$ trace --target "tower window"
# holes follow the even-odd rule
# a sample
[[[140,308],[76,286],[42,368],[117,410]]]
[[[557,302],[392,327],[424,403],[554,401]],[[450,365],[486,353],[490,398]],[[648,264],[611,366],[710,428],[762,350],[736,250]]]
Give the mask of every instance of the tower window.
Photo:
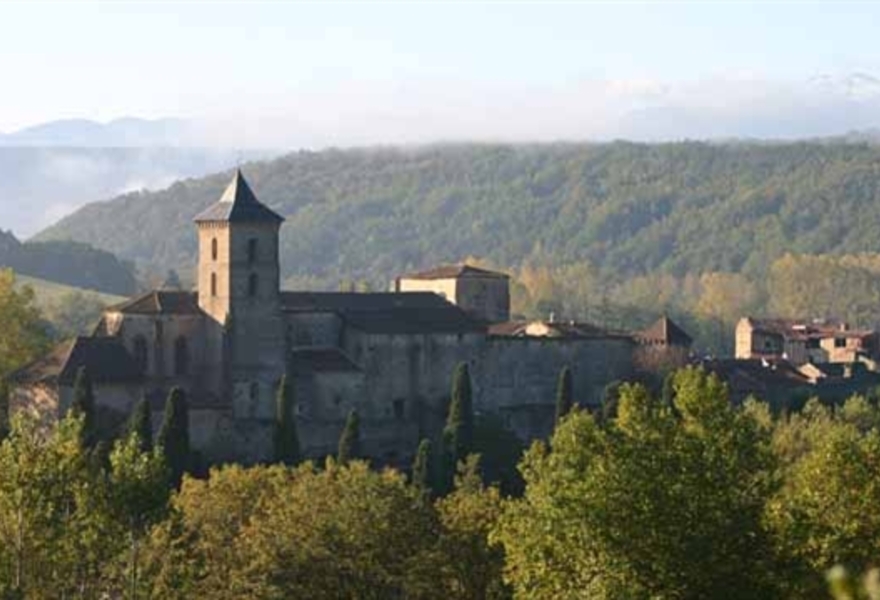
[[[248,263],[252,264],[257,261],[258,241],[256,238],[253,238],[248,241]]]
[[[143,335],[139,335],[134,338],[133,347],[134,360],[139,369],[142,373],[146,373],[148,366],[148,348],[146,339]]]
[[[211,273],[211,296],[216,297],[217,295],[217,277],[215,273]]]
[[[182,336],[177,338],[175,345],[175,354],[174,358],[175,364],[175,375],[180,376],[186,375],[189,369],[189,359],[188,344],[185,337]]]
[[[249,276],[248,288],[249,296],[254,297],[257,295],[258,289],[258,278],[257,274],[253,273]]]
[[[213,238],[211,244],[211,250],[212,260],[215,261],[218,259],[218,242],[216,238]]]

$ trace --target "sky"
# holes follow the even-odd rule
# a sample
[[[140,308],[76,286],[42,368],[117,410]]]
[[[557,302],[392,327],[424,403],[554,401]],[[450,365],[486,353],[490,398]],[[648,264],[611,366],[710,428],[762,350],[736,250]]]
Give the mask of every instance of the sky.
[[[125,116],[149,118],[176,117],[202,122],[198,135],[220,144],[311,146],[463,139],[516,140],[717,137],[789,137],[824,135],[880,125],[880,44],[875,43],[880,4],[835,2],[491,2],[150,2],[0,2],[0,133],[55,119],[82,118],[104,121]]]

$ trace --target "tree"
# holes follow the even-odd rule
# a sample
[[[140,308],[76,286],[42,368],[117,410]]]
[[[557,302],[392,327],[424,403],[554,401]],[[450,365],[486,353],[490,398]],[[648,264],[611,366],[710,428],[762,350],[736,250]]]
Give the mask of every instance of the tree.
[[[441,548],[444,558],[442,563],[448,590],[446,597],[466,599],[498,599],[510,597],[510,593],[503,581],[504,551],[500,544],[489,540],[490,531],[495,527],[502,512],[503,503],[498,488],[484,486],[479,466],[479,456],[471,455],[459,465],[453,492],[436,502],[436,506],[441,525]]]
[[[152,415],[149,403],[146,399],[141,399],[135,406],[130,416],[127,428],[127,432],[129,436],[136,435],[138,440],[138,444],[141,452],[148,453],[152,451],[153,447]]]
[[[294,393],[293,386],[288,383],[286,374],[282,378],[278,388],[276,400],[276,413],[274,427],[274,456],[275,462],[279,462],[289,466],[295,465],[299,459],[300,450],[294,408]]]
[[[359,416],[356,410],[351,410],[348,416],[342,433],[339,440],[338,447],[337,461],[341,465],[345,465],[351,460],[356,459],[361,457],[360,439],[360,421]]]
[[[125,571],[129,600],[135,600],[139,595],[141,559],[140,554],[141,544],[149,529],[164,518],[167,508],[169,496],[167,481],[168,474],[162,455],[158,452],[144,451],[142,433],[135,427],[127,436],[116,443],[110,457],[110,481],[111,511],[121,530],[125,532],[128,540],[128,554]]]
[[[572,376],[569,367],[565,365],[560,372],[557,385],[556,400],[556,407],[555,422],[558,426],[563,417],[569,413],[573,404],[572,393]]]
[[[422,439],[419,444],[412,468],[411,483],[416,487],[426,493],[430,493],[432,477],[431,443],[429,439]]]
[[[552,452],[543,444],[534,444],[521,465],[527,485],[523,499],[509,503],[491,537],[505,545],[507,579],[524,598],[580,597],[725,598],[775,597],[775,555],[771,537],[764,523],[764,508],[774,489],[768,435],[749,414],[731,407],[724,385],[697,369],[685,369],[676,376],[675,411],[650,396],[644,386],[622,385],[616,419],[600,425],[586,412],[576,411],[559,425],[551,440]]]
[[[474,417],[473,413],[471,380],[467,363],[462,362],[456,366],[453,376],[451,399],[448,411],[446,424],[443,431],[443,449],[444,461],[443,470],[444,490],[437,490],[442,493],[451,489],[452,481],[454,477],[458,463],[465,458],[473,449]]]
[[[94,393],[91,379],[84,365],[78,369],[75,377],[73,389],[73,397],[70,409],[71,414],[82,419],[81,440],[83,448],[89,450],[95,447],[98,441],[96,418],[96,410]]]
[[[824,407],[814,401],[809,402],[802,412],[778,423],[774,435],[774,447],[783,461],[783,485],[769,503],[767,513],[780,547],[785,555],[791,556],[804,575],[802,583],[806,590],[805,596],[818,594],[823,588],[822,573],[838,564],[860,574],[875,565],[877,550],[880,546],[880,517],[875,508],[880,501],[880,434],[875,426],[878,410],[859,397],[853,397],[836,410]],[[794,567],[789,573],[796,575]]]
[[[2,334],[0,338],[0,391],[5,390],[7,385],[5,378],[16,369],[36,358],[46,350],[49,339],[46,325],[37,306],[35,293],[30,286],[18,287],[13,270],[0,268],[0,330]]]
[[[190,468],[190,449],[188,409],[185,393],[181,388],[176,387],[171,390],[166,403],[163,422],[158,435],[157,444],[163,455],[169,470],[171,481],[178,489],[184,473]]]

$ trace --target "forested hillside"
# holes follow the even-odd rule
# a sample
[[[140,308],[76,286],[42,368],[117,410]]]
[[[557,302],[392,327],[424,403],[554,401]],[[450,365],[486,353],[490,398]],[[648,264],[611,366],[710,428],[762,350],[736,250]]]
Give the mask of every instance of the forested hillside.
[[[119,295],[130,295],[137,291],[138,286],[133,265],[126,264],[107,251],[97,249],[85,243],[69,241],[19,242],[12,233],[0,230],[0,268],[11,268],[21,274],[73,287]]]
[[[515,298],[524,312],[539,312],[576,297],[579,304],[561,307],[568,313],[590,313],[583,306],[639,305],[640,293],[657,310],[670,307],[694,313],[710,274],[721,274],[703,305],[728,289],[744,295],[731,310],[767,310],[772,297],[775,311],[789,312],[798,308],[766,287],[778,260],[801,261],[804,254],[847,255],[880,251],[880,149],[869,144],[821,143],[778,144],[665,144],[455,145],[405,149],[376,149],[295,153],[273,161],[244,165],[243,171],[262,200],[289,218],[283,230],[282,269],[289,286],[334,287],[345,281],[364,281],[383,287],[396,273],[472,256],[514,272],[521,284]],[[206,178],[180,182],[161,192],[131,194],[86,207],[39,235],[38,240],[72,239],[85,241],[163,273],[170,267],[191,274],[196,246],[191,216],[216,200],[231,175],[227,172]],[[864,309],[851,307],[845,302],[827,309],[849,317]]]

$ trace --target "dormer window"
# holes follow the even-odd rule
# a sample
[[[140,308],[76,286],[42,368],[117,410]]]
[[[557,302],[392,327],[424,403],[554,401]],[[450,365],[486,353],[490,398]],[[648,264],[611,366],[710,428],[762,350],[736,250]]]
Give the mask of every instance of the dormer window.
[[[248,263],[251,264],[255,263],[257,259],[258,245],[258,240],[255,238],[253,238],[248,241]]]

